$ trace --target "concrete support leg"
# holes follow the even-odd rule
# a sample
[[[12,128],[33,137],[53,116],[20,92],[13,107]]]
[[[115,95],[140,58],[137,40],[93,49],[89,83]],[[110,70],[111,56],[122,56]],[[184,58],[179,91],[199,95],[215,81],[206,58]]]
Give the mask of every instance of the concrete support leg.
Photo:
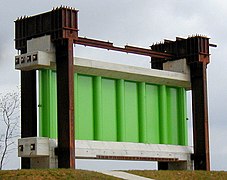
[[[158,170],[193,170],[193,161],[189,160],[188,161],[172,162],[158,162]]]

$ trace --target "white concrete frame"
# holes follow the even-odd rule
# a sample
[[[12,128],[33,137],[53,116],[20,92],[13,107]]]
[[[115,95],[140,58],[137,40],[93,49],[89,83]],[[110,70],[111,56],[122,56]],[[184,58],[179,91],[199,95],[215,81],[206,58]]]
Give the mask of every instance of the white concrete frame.
[[[160,84],[172,86],[183,87],[189,90],[191,86],[189,73],[171,72],[173,71],[161,70],[151,69],[120,64],[105,62],[91,60],[87,59],[79,58],[74,58],[74,65],[75,72],[83,74],[84,74],[107,77],[112,78],[119,79],[123,79],[132,81],[147,82],[147,83]]]
[[[98,141],[84,140],[75,140],[75,148],[76,146],[75,155],[75,159],[97,159],[120,160],[127,160],[150,161],[161,161],[170,162],[170,165],[174,165],[174,169],[179,163],[184,163],[181,169],[192,169],[191,153],[193,155],[193,148],[189,146],[172,145],[158,144],[146,144],[142,143],[120,142]],[[55,149],[57,146],[57,140],[43,137],[33,137],[29,138],[23,138],[18,140],[18,157],[30,157],[32,161],[32,167],[37,168],[55,168],[57,164],[57,157],[55,154]],[[33,145],[36,149],[30,149]]]

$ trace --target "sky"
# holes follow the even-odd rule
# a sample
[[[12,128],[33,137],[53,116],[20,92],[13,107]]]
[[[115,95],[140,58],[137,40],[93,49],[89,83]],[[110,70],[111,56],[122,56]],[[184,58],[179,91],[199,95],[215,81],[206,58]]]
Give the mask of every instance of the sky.
[[[23,0],[17,1],[13,0],[1,1],[0,12],[0,92],[14,88],[19,85],[19,71],[14,70],[14,56],[18,53],[14,48],[14,22],[18,17],[26,15],[30,16],[48,11],[55,7],[63,5],[73,7],[79,10],[79,35],[102,40],[110,41],[119,46],[123,46],[127,44],[139,46],[147,48],[154,43],[162,41],[165,39],[175,40],[175,37],[186,37],[198,34],[205,35],[210,38],[210,42],[218,45],[218,48],[211,48],[211,58],[208,67],[208,92],[209,114],[210,143],[211,159],[211,170],[227,170],[227,142],[225,139],[227,136],[227,113],[225,104],[227,101],[227,78],[226,74],[227,70],[224,55],[227,51],[227,43],[226,39],[227,25],[226,21],[227,17],[227,2],[222,0],[190,0],[186,1],[174,0],[142,0],[138,1],[134,0],[101,0],[97,1],[91,0],[66,0],[62,1],[58,0]],[[75,46],[74,53],[75,56],[91,58],[145,67],[149,67],[149,59],[141,56],[134,56],[116,53]],[[8,162],[7,168],[17,168],[18,164]],[[86,163],[81,165],[86,168]],[[193,120],[189,118],[189,124]],[[188,100],[190,105],[190,95]]]

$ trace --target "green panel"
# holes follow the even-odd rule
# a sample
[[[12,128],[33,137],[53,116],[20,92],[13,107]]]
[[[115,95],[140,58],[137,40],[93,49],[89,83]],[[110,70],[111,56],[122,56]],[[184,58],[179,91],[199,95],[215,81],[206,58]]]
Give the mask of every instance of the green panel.
[[[167,92],[166,87],[165,85],[161,85],[159,88],[159,110],[160,108],[159,113],[159,123],[160,127],[159,130],[160,130],[159,134],[160,140],[160,144],[168,144],[168,123],[167,106]]]
[[[129,142],[139,142],[139,133],[138,114],[138,98],[137,87],[137,83],[128,81],[125,81],[125,123],[126,127],[125,128],[126,132],[126,136],[124,140],[124,141]]]
[[[50,96],[50,138],[57,138],[57,97],[56,99],[57,95],[56,86],[57,86],[56,79],[57,81],[56,76],[56,72],[52,72],[54,73],[51,73],[51,80],[50,93],[51,91]]]
[[[56,95],[57,97],[56,90],[56,73],[55,73],[50,70],[44,70],[40,72],[39,76],[40,82],[39,80],[40,85],[39,92],[40,92],[39,99],[40,124],[40,128],[39,130],[40,136],[45,137],[56,138],[57,136],[57,120],[56,122],[57,117],[57,113],[56,108],[57,110]]]
[[[146,138],[144,142],[147,143],[151,143],[156,144],[160,143],[159,128],[159,88],[157,85],[147,84],[146,85],[146,125],[144,129],[146,130]]]
[[[184,88],[174,87],[170,87],[163,85],[155,85],[143,82],[138,82],[126,81],[122,79],[111,79],[98,76],[83,75],[75,73],[74,77],[75,119],[75,135],[77,140],[101,140],[110,141],[133,142],[171,144],[187,145],[186,99],[186,93]],[[41,70],[39,73],[39,93],[40,136],[53,138],[57,138],[57,102],[56,75],[55,71],[49,70]]]
[[[177,92],[177,88],[169,87],[167,89],[167,105],[168,123],[168,127],[167,131],[168,135],[168,144],[178,144],[178,109]]]
[[[102,81],[102,117],[103,121],[102,132],[103,133],[102,140],[109,141],[117,141],[117,118],[116,99],[116,81],[111,79],[103,78]]]
[[[184,88],[179,88],[178,91],[178,126],[179,140],[178,144],[181,145],[187,145],[188,143],[188,138],[187,133],[188,135],[187,128],[187,123],[186,119],[187,115],[185,103],[186,103],[186,92]]]
[[[77,81],[78,79],[77,86],[78,84],[77,91],[78,91],[77,94],[76,101],[78,104],[77,106],[76,104],[77,111],[75,123],[76,129],[76,139],[83,140],[94,140],[94,129],[93,110],[93,80],[92,76],[78,75]]]
[[[50,131],[49,127],[50,121],[50,113],[49,115],[50,109],[50,103],[49,98],[50,90],[49,85],[51,81],[49,79],[49,70],[44,70],[40,72],[39,77],[39,85],[40,83],[39,90],[39,114],[40,118],[39,131],[40,136],[44,137],[48,137],[50,136],[49,131]]]

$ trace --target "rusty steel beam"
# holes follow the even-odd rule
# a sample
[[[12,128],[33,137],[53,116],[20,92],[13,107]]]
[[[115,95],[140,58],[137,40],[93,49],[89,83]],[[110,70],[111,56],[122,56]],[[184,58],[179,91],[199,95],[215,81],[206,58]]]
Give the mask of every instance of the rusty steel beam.
[[[207,97],[207,93],[206,72],[206,68],[207,64],[202,62],[200,63],[194,63],[190,65],[191,72],[192,94],[193,127],[194,149],[194,169],[197,170],[210,170],[210,166],[209,145],[209,137],[208,118]]]
[[[191,76],[192,90],[192,100],[193,122],[193,128],[194,150],[194,170],[210,170],[210,161],[209,138],[208,115],[207,89],[207,72],[206,74],[207,65],[209,62],[209,38],[199,37],[198,38],[190,39],[188,43],[192,54],[194,51],[194,54],[188,58],[189,60]]]
[[[57,80],[58,104],[58,141],[60,156],[58,162],[58,166],[62,168],[75,168],[75,159],[74,114],[74,89],[73,82],[74,84],[73,75],[73,41],[70,39],[77,38],[78,34],[78,30],[77,15],[78,11],[72,8],[61,7],[51,10],[53,11],[30,17],[18,18],[15,22],[15,45],[16,49],[21,50],[21,54],[26,53],[27,45],[27,40],[46,35],[51,35],[51,39],[54,43],[56,47]],[[21,93],[22,91],[21,100],[22,108],[21,112],[22,120],[22,130],[21,128],[22,137],[32,137],[37,136],[37,129],[36,84],[36,76],[35,71],[29,71],[25,72],[21,71]],[[22,158],[22,168],[30,168],[30,160]]]
[[[166,162],[183,162],[181,161],[177,158],[161,158],[155,157],[157,158],[151,157],[138,157],[140,156],[134,157],[135,156],[131,157],[133,156],[111,156],[97,155],[95,159],[99,159],[112,160],[125,160],[140,161],[151,161]]]
[[[71,168],[75,169],[75,147],[74,124],[74,72],[73,67],[74,69],[73,60],[73,43],[72,39],[66,39],[55,42],[56,48],[56,59],[57,81],[57,98],[58,120],[58,168]]]
[[[114,47],[113,43],[103,41],[92,39],[85,38],[79,37],[77,38],[79,39],[75,39],[74,42],[76,44],[93,47],[99,48],[116,51],[122,52],[135,54],[140,55],[148,56],[156,58],[167,59],[173,59],[174,57],[174,55],[172,54],[155,51],[154,51],[150,49],[143,48],[126,45],[124,48],[115,46]]]
[[[92,39],[78,37],[78,10],[71,8],[64,7],[60,7],[52,10],[52,11],[38,15],[29,17],[24,17],[18,18],[15,22],[16,26],[15,37],[15,41],[16,49],[20,50],[26,47],[26,41],[33,38],[42,36],[47,35],[51,35],[52,42],[61,39],[66,39],[68,38],[73,39],[75,44],[78,44],[88,46],[116,51],[141,55],[164,59],[173,59],[174,55],[169,53],[156,51],[149,49],[130,46],[126,45],[124,48],[120,47],[113,46],[113,43]]]
[[[34,70],[32,71],[21,71],[21,138],[30,137],[36,137],[37,135],[37,112],[36,93],[36,71]],[[21,168],[24,169],[30,169],[30,159],[28,158],[22,158],[21,164]]]
[[[51,37],[52,41],[53,41],[65,38],[77,38],[78,36],[78,10],[77,10],[73,8],[64,7],[60,7],[48,12],[30,17],[26,16],[18,18],[15,22],[16,27],[15,32],[15,45],[16,49],[20,50],[26,48],[27,39],[28,40],[29,40],[33,38],[40,37],[46,35],[51,35]]]
[[[209,46],[216,46],[209,44],[209,38],[201,36],[194,36],[186,39],[180,38],[176,38],[176,41],[165,41],[164,43],[158,44],[151,46],[152,49],[156,51],[165,52],[175,54],[176,59],[186,58],[188,63],[190,67],[190,71],[192,88],[192,101],[193,123],[193,130],[194,152],[194,170],[210,170],[210,163],[209,140],[208,115],[207,94],[207,84],[206,69],[209,62]],[[152,68],[162,69],[164,61],[158,58],[152,58]],[[158,163],[159,169],[165,169],[169,166],[164,162]]]
[[[21,136],[22,138],[29,137],[33,137],[37,136],[37,111],[36,92],[36,72],[34,69],[33,71],[29,71],[27,72],[21,71]],[[30,159],[28,158],[22,158],[21,161],[21,168],[24,169],[30,169]],[[23,49],[21,53],[26,53],[27,49]]]

